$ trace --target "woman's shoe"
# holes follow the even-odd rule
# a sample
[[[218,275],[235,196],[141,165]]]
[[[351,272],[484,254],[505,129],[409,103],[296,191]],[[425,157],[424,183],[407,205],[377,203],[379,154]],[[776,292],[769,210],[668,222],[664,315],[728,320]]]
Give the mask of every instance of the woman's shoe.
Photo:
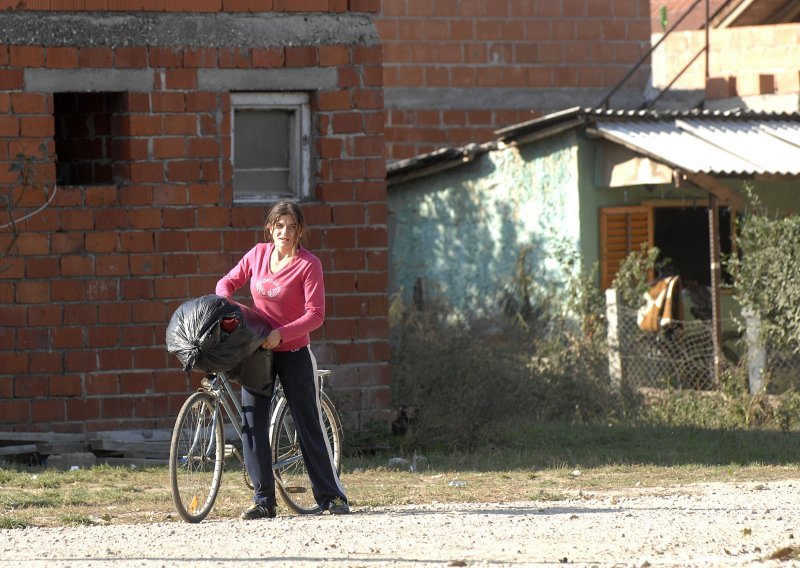
[[[255,504],[240,515],[241,520],[253,520],[263,518],[276,518],[276,506],[266,506]]]
[[[335,497],[329,501],[325,506],[324,509],[328,511],[330,514],[335,515],[350,514],[350,509],[348,503],[339,497]]]

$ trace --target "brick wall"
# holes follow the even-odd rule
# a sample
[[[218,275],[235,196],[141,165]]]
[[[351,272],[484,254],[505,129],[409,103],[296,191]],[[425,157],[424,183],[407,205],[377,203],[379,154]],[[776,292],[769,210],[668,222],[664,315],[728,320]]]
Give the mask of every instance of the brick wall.
[[[394,161],[441,147],[491,140],[494,130],[572,106],[593,106],[623,77],[649,47],[650,13],[648,0],[507,0],[496,2],[473,0],[426,1],[422,0],[385,0],[376,21],[384,46],[384,76],[387,120],[386,125],[387,158]],[[649,69],[645,65],[614,101],[617,106],[639,105]]]
[[[711,29],[709,39],[709,98],[737,97],[796,93],[800,92],[800,24],[781,24],[777,25],[741,27],[722,29]],[[672,33],[653,55],[654,84],[658,87],[666,86],[691,60],[705,46],[705,31],[685,31]],[[677,90],[705,90],[705,57],[701,55],[672,87]]]
[[[19,153],[41,158],[40,144],[45,146],[47,159],[37,167],[36,177],[52,190],[57,161],[74,165],[82,183],[59,186],[50,206],[18,225],[20,236],[0,263],[0,429],[71,431],[170,427],[184,398],[196,385],[164,350],[164,330],[177,304],[214,290],[215,283],[260,237],[266,205],[232,205],[230,92],[214,86],[215,74],[252,86],[261,80],[264,87],[295,81],[311,93],[314,144],[312,197],[303,206],[310,228],[307,245],[321,258],[326,274],[327,322],[312,337],[319,364],[334,369],[333,392],[351,426],[387,416],[389,404],[386,203],[384,175],[381,48],[369,14],[353,12],[377,10],[372,0],[294,0],[292,8],[344,12],[319,21],[328,27],[303,37],[302,25],[325,15],[287,15],[219,21],[216,14],[161,15],[159,21],[170,33],[152,37],[152,21],[142,26],[151,36],[118,37],[96,12],[76,23],[59,12],[31,14],[35,27],[23,12],[4,12],[0,38],[0,191],[22,198],[17,218],[43,204],[42,191],[23,191],[10,167]],[[197,11],[289,9],[283,0],[168,1],[27,1],[28,9],[178,10],[190,6]],[[97,122],[87,123],[71,93],[85,91],[81,104],[95,105]],[[251,36],[229,32],[255,23],[274,27]],[[79,139],[86,148],[74,154],[62,141]],[[125,30],[136,30],[139,15],[125,14]],[[0,251],[11,242],[8,227],[0,229]],[[203,25],[204,34],[180,35],[183,23],[190,30]],[[279,43],[282,31],[293,34],[293,42]],[[285,31],[285,18],[300,18]],[[9,222],[7,212],[1,211],[0,226]],[[4,10],[16,6],[17,1],[1,3]],[[320,76],[329,83],[308,86]]]

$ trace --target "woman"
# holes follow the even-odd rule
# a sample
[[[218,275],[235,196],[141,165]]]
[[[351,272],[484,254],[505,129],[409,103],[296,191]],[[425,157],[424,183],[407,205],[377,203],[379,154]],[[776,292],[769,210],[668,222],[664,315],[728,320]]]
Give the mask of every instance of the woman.
[[[301,448],[316,500],[322,509],[333,514],[349,514],[348,502],[333,461],[330,445],[322,427],[316,361],[310,349],[309,333],[322,325],[325,311],[323,274],[320,259],[299,245],[305,227],[302,212],[296,203],[282,202],[273,206],[268,213],[264,228],[265,243],[259,243],[245,255],[233,269],[217,283],[216,294],[228,298],[249,281],[255,309],[263,315],[273,329],[261,346],[273,350],[273,371],[280,378],[301,442]],[[276,514],[276,500],[268,432],[270,394],[261,394],[242,387],[243,422],[243,448],[246,467],[254,486],[254,505],[240,515],[242,519],[274,518]]]

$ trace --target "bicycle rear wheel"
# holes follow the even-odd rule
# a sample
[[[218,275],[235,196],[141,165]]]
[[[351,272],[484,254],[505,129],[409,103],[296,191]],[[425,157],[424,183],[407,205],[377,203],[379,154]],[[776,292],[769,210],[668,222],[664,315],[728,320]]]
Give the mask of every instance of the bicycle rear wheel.
[[[196,523],[202,521],[208,514],[213,506],[221,484],[224,454],[224,442],[222,422],[215,409],[215,400],[209,393],[197,392],[189,397],[179,412],[173,432],[170,447],[169,467],[173,501],[180,516],[187,522]]]
[[[273,414],[273,418],[270,425],[272,457],[277,490],[285,504],[293,511],[300,514],[314,514],[321,511],[314,498],[310,479],[307,473],[300,447],[300,441],[286,399],[281,399]],[[320,393],[320,398],[324,428],[330,444],[337,475],[341,470],[342,432],[341,421],[332,403],[325,393]]]

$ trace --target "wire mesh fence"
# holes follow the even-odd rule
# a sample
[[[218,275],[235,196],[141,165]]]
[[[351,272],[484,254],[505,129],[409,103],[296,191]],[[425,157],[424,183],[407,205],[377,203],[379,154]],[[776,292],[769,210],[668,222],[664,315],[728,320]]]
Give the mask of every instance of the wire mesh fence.
[[[711,320],[682,320],[656,333],[644,331],[638,326],[636,309],[609,305],[608,315],[609,331],[609,361],[611,378],[637,388],[683,389],[710,390],[719,388],[714,367],[714,349]],[[758,334],[744,334],[738,331],[737,322],[730,320],[722,320],[721,371],[737,371],[746,376],[751,392],[763,391],[771,395],[800,389],[800,352],[792,348],[776,349],[759,345],[754,339]]]
[[[766,361],[763,378],[765,387],[765,392],[769,394],[780,394],[790,391],[800,391],[800,352],[788,350],[776,350],[768,351]]]
[[[624,379],[627,383],[637,387],[709,389],[715,386],[714,363],[714,352],[710,322],[700,320],[680,321],[656,333],[640,330],[637,321],[637,310],[621,307],[618,310],[619,354]]]

